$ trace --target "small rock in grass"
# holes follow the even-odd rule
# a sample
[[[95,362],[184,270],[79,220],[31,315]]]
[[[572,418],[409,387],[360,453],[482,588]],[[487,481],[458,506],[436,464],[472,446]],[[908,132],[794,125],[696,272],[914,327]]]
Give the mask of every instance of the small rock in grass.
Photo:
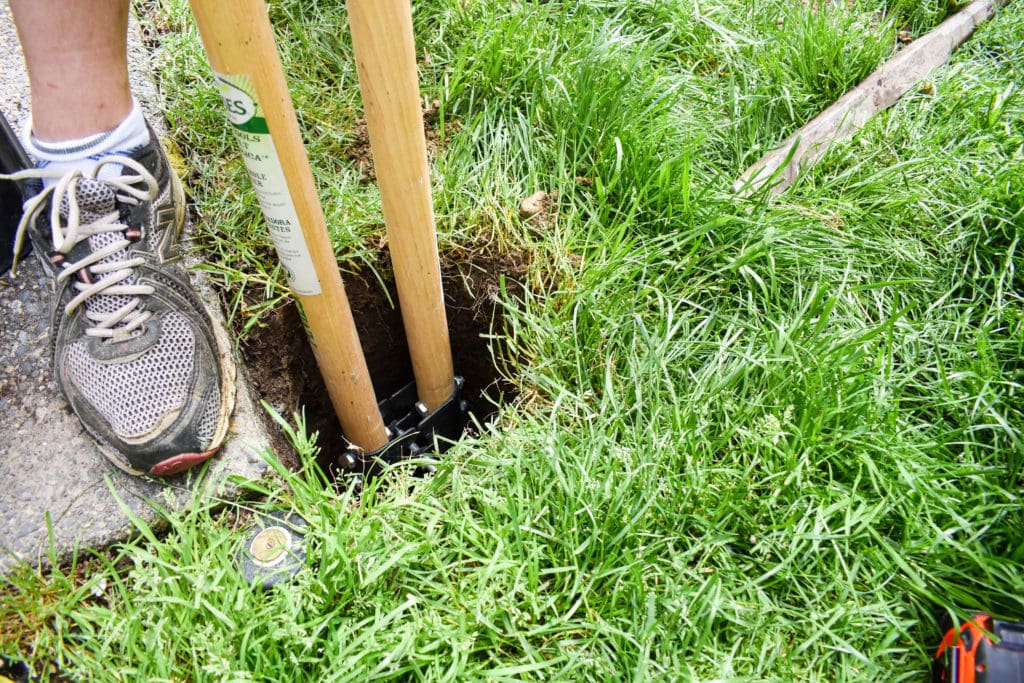
[[[550,203],[551,195],[545,191],[538,191],[521,201],[519,212],[520,218],[529,219],[539,214],[547,209]]]

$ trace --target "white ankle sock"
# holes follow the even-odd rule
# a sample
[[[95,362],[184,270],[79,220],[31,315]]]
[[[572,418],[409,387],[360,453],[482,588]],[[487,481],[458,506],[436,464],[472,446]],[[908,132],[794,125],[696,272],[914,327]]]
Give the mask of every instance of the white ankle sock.
[[[30,132],[23,136],[26,150],[35,161],[38,167],[63,171],[76,170],[89,171],[104,157],[116,155],[128,156],[150,142],[149,129],[140,106],[133,98],[133,106],[127,117],[114,129],[81,138],[56,142],[40,141]],[[121,164],[108,164],[100,169],[99,178],[110,178],[121,174]],[[43,181],[45,186],[56,183],[57,179],[47,179]],[[31,124],[26,129],[31,131]]]

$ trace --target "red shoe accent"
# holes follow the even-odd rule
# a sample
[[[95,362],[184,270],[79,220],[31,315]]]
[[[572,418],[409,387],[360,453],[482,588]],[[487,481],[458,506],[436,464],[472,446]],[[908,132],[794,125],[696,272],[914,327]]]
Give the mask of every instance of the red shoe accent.
[[[201,453],[183,454],[176,456],[156,464],[150,469],[149,474],[156,476],[167,476],[179,473],[187,470],[205,461],[211,457],[217,452],[218,448],[215,448],[209,451]]]

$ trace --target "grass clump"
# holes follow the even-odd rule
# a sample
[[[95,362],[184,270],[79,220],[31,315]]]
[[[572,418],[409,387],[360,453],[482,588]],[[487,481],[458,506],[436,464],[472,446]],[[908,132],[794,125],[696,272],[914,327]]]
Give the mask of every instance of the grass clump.
[[[882,115],[779,198],[736,199],[728,188],[746,165],[883,59],[903,18],[916,8],[679,2],[485,3],[433,0],[416,6],[425,96],[437,102],[439,140],[433,163],[443,253],[479,247],[533,257],[522,297],[499,293],[505,311],[497,349],[521,398],[451,451],[429,481],[409,481],[397,472],[362,493],[329,487],[312,467],[314,441],[300,422],[288,429],[308,468],[255,489],[265,500],[254,506],[294,510],[309,522],[310,561],[292,586],[256,593],[232,569],[245,507],[199,501],[186,513],[165,515],[170,531],[162,538],[140,523],[140,536],[94,562],[83,584],[60,570],[8,578],[3,596],[39,596],[37,648],[22,635],[6,637],[1,652],[37,666],[49,658],[82,678],[172,680],[733,680],[898,681],[923,679],[939,635],[938,619],[979,609],[1024,620],[1024,513],[1022,261],[1024,106],[1019,90],[1024,11],[1008,5],[921,91]],[[273,6],[314,160],[324,158],[324,197],[339,255],[368,261],[380,227],[376,197],[343,154],[358,116],[340,6],[291,2]],[[219,169],[193,186],[227,291],[257,306],[282,294],[243,191],[224,189],[240,165],[226,151],[223,129],[210,122],[184,142],[197,162]],[[540,187],[555,197],[550,219],[541,225],[518,217],[517,201]],[[164,76],[186,89],[198,67],[188,51]],[[223,224],[244,226],[240,247],[216,252]],[[304,76],[322,74],[331,96]]]

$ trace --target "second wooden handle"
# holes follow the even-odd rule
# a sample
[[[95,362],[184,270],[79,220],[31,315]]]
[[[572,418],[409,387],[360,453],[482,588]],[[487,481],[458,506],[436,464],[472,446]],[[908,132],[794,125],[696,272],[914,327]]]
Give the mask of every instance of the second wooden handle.
[[[347,4],[354,51],[376,173],[380,190],[403,320],[408,340],[419,399],[431,412],[453,395],[454,377],[449,335],[443,295],[414,44],[411,8],[408,0],[348,0]]]

